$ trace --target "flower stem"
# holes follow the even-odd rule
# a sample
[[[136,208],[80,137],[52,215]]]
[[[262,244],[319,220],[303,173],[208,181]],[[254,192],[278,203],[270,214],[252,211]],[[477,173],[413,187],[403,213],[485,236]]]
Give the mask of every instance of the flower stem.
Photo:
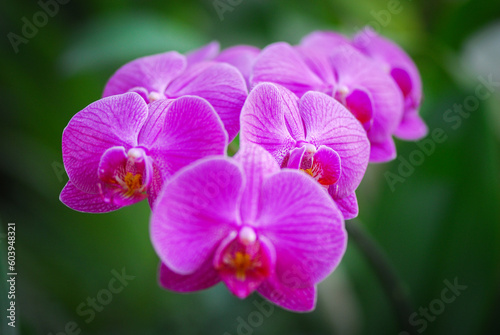
[[[405,289],[393,266],[381,248],[363,227],[362,223],[358,220],[348,220],[345,224],[349,236],[356,244],[367,260],[378,278],[384,292],[389,300],[397,319],[400,329],[412,335],[417,334],[416,329],[409,324],[409,317],[414,311],[412,305]]]

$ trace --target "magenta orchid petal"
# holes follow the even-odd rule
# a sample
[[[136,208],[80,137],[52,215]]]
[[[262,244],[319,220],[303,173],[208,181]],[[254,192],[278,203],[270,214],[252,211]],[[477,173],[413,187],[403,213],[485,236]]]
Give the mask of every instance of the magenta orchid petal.
[[[124,93],[137,88],[143,88],[147,90],[148,94],[153,93],[153,99],[146,100],[149,104],[150,100],[155,100],[159,97],[163,97],[166,86],[183,72],[186,67],[186,60],[184,56],[174,51],[159,54],[143,57],[132,61],[126,64],[116,71],[105,86],[103,97]]]
[[[232,65],[236,67],[241,73],[245,79],[248,88],[250,89],[249,79],[252,72],[253,65],[256,59],[260,52],[260,49],[252,46],[244,45],[238,45],[226,49],[221,52],[214,60],[218,62],[224,62]]]
[[[313,159],[313,163],[310,169],[310,172],[313,178],[315,178],[320,184],[325,186],[329,188],[337,185],[335,185],[341,177],[342,167],[340,155],[335,151],[328,147],[321,145],[318,150],[314,155]]]
[[[170,177],[181,168],[201,158],[211,155],[224,155],[227,144],[227,135],[223,128],[222,122],[210,104],[202,98],[191,96],[185,96],[175,100],[163,100],[154,102],[149,105],[150,115],[139,136],[139,143],[148,148],[148,154],[154,158],[155,171],[152,183],[154,194],[160,188],[157,184]]]
[[[308,48],[301,46],[295,46],[294,48],[300,55],[311,71],[313,71],[323,82],[322,89],[316,89],[317,91],[321,91],[329,95],[333,94],[333,89],[336,85],[336,80],[331,57],[329,57],[327,53],[318,51],[316,48]]]
[[[93,213],[102,213],[109,212],[120,209],[123,206],[118,206],[113,204],[105,203],[102,199],[101,194],[93,194],[84,192],[75,187],[69,180],[61,192],[60,196],[60,200],[63,204],[72,209],[80,212]]]
[[[356,194],[353,192],[352,194],[346,197],[334,199],[335,202],[342,213],[344,217],[345,220],[353,219],[353,218],[357,217],[358,213],[358,206]],[[331,191],[329,188],[329,192],[332,196],[333,189],[333,187]]]
[[[373,119],[373,103],[371,98],[370,93],[362,89],[355,89],[347,95],[345,99],[345,105],[348,109],[362,124],[366,131],[369,131],[372,125]]]
[[[391,136],[382,142],[371,142],[370,162],[377,163],[387,162],[396,158],[396,149],[394,141]]]
[[[169,107],[175,100],[173,99],[164,99],[166,100],[156,101],[148,105],[148,115],[146,120],[139,134],[138,138],[138,142],[143,145],[150,146],[155,143],[158,139],[162,137],[164,132],[165,132],[167,111]]]
[[[98,184],[100,180],[97,173],[101,157],[108,148],[115,146],[120,146],[129,149],[137,145],[137,136],[147,117],[147,106],[143,99],[136,93],[129,93],[102,99],[91,104],[75,115],[69,122],[63,133],[62,144],[63,161],[70,180],[78,188],[84,192],[91,193],[99,193]]]
[[[262,190],[262,185],[265,177],[280,170],[280,167],[270,153],[259,146],[253,145],[244,146],[244,144],[233,158],[240,163],[245,173],[246,179],[244,194],[242,198],[241,209],[241,217],[242,221],[253,222],[257,216],[260,199],[260,195]]]
[[[298,171],[286,169],[267,178],[262,188],[260,215],[256,223],[257,230],[269,239],[276,251],[276,276],[281,279],[290,269],[296,273],[297,288],[303,288],[311,286],[325,278],[337,266],[345,251],[346,245],[346,234],[343,224],[343,216],[329,195],[316,183],[312,182],[308,176]],[[282,284],[289,286],[291,285],[283,280]]]
[[[293,169],[300,169],[302,165],[303,159],[306,152],[306,146],[301,146],[290,151],[286,166],[283,167],[285,167]]]
[[[410,95],[413,89],[413,84],[411,78],[409,74],[406,70],[399,68],[393,68],[390,72],[390,73],[392,77],[396,82],[399,87],[405,98]]]
[[[395,132],[395,135],[400,138],[406,140],[418,140],[426,136],[428,132],[428,127],[419,115],[417,110],[412,110],[405,113],[401,122]]]
[[[271,278],[259,286],[257,290],[262,296],[277,305],[285,309],[295,312],[309,312],[315,309],[317,297],[317,291],[315,286],[311,286],[303,288],[294,288],[296,278],[291,271],[287,275],[288,285],[285,285],[275,278]]]
[[[135,87],[133,88],[128,90],[128,92],[134,92],[138,94],[147,102],[149,102],[149,92],[146,88],[142,87]],[[125,93],[124,91],[123,93]]]
[[[152,169],[153,171],[150,185],[148,191],[148,202],[151,209],[154,209],[154,206],[156,202],[156,200],[161,191],[164,181],[169,179],[171,177],[170,176],[167,171],[167,176],[161,173],[160,169],[159,168],[156,164],[153,164]]]
[[[405,51],[396,44],[388,39],[380,36],[370,28],[368,27],[359,32],[353,39],[353,45],[364,53],[371,57],[386,67],[389,72],[396,68],[403,70],[407,73],[411,81],[411,92],[406,92],[405,97],[411,96],[413,103],[412,108],[417,108],[421,101],[422,95],[422,84],[419,72],[415,64]],[[401,90],[406,90],[403,86]]]
[[[207,262],[213,261],[209,257],[215,250],[218,244],[233,230],[239,225],[238,205],[244,188],[244,181],[240,167],[226,157],[201,160],[194,163],[182,173],[176,174],[164,187],[162,193],[158,199],[151,220],[151,237],[153,245],[162,262],[173,271],[182,275],[192,274]]]
[[[333,55],[336,73],[338,74],[338,85],[335,97],[341,100],[342,96],[350,94],[353,90],[362,88],[369,94],[372,105],[373,123],[370,129],[369,134],[370,141],[382,141],[393,134],[400,122],[403,114],[403,96],[399,89],[390,75],[382,70],[378,64],[365,56],[352,47],[350,52],[338,52]]]
[[[337,197],[340,198],[347,196],[355,190],[361,181],[367,167],[370,147],[365,131],[359,122],[355,119],[351,113],[336,100],[324,94],[317,92],[308,92],[300,99],[299,106],[306,130],[307,137],[306,140],[317,147],[323,145],[333,150],[340,156],[342,172],[341,176],[337,184]]]
[[[303,141],[305,138],[304,130],[297,106],[297,97],[291,92],[277,85],[269,83],[262,83],[255,87],[250,93],[243,107],[241,118],[240,142],[247,142],[258,144],[271,153],[280,165],[290,150],[295,147],[297,141]]]
[[[138,192],[131,195],[128,195],[123,192],[118,191],[116,188],[112,188],[107,185],[100,184],[101,189],[100,192],[102,199],[105,203],[110,203],[122,207],[131,205],[141,201],[147,198],[149,196],[145,193],[140,193]]]
[[[298,51],[288,44],[283,42],[279,42],[270,45],[263,50],[257,58],[253,68],[253,74],[251,80],[252,86],[262,82],[272,82],[284,86],[296,94],[300,97],[306,92],[310,90],[318,90],[323,91],[325,85],[321,79],[311,70],[303,59]]]
[[[190,66],[194,64],[199,62],[212,60],[219,54],[220,46],[219,41],[213,41],[199,48],[186,53],[187,65]]]
[[[114,181],[115,175],[115,170],[120,167],[126,165],[128,158],[127,152],[124,147],[120,146],[115,146],[117,147],[112,147],[105,151],[106,152],[102,155],[98,170],[97,171],[99,179],[103,181],[110,180]]]
[[[369,28],[365,28],[354,37],[353,43],[357,48],[380,64],[392,77],[397,84],[403,95],[405,100],[404,107],[404,111],[402,123],[405,123],[396,130],[396,136],[408,140],[417,140],[427,135],[427,128],[422,120],[418,115],[418,110],[420,106],[422,98],[422,83],[419,72],[415,64],[405,51],[393,42],[379,35]]]
[[[205,262],[198,270],[191,274],[187,275],[180,275],[169,269],[165,264],[161,263],[159,268],[158,281],[163,288],[177,292],[186,293],[206,289],[215,285],[221,281],[217,271],[214,268],[210,262]]]
[[[239,121],[241,109],[247,96],[247,89],[245,81],[241,73],[233,66],[225,63],[203,62],[193,65],[185,72],[169,85],[166,91],[166,95],[173,98],[188,95],[193,95],[201,97],[207,100],[214,108],[217,113],[220,117],[229,136],[230,141],[237,135],[240,126]]]

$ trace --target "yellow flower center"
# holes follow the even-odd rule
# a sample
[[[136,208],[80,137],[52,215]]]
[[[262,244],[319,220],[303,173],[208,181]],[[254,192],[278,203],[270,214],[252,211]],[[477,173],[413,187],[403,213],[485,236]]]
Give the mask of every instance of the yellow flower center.
[[[134,195],[134,193],[142,187],[142,175],[140,174],[132,174],[131,172],[127,172],[126,176],[125,176],[123,181],[124,183],[124,189],[126,186],[126,191],[125,196],[130,197]]]

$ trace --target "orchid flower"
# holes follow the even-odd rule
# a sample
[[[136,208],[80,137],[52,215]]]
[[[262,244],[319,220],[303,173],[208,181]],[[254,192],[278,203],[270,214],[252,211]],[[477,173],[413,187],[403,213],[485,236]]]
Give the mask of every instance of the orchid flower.
[[[185,56],[173,51],[139,58],[124,65],[112,75],[105,87],[103,97],[130,92],[136,92],[148,103],[161,99],[175,99],[187,95],[199,96],[207,100],[214,108],[220,117],[229,136],[230,141],[235,137],[239,130],[239,117],[241,109],[247,95],[246,83],[241,73],[233,66],[225,63],[201,61],[189,67]]]
[[[112,211],[147,198],[152,206],[163,183],[170,178],[176,171],[198,159],[209,155],[224,154],[227,146],[227,136],[220,119],[211,105],[202,98],[191,96],[182,97],[175,100],[160,100],[147,105],[143,98],[137,93],[128,93],[104,98],[91,104],[75,115],[69,122],[63,133],[62,142],[63,161],[69,180],[60,195],[61,201],[69,207],[78,211],[95,213]]]
[[[406,140],[417,140],[426,136],[428,129],[424,122],[418,114],[422,98],[422,84],[419,72],[415,64],[405,51],[393,42],[379,35],[370,28],[365,28],[356,35],[353,39],[353,45],[376,61],[380,63],[383,67],[392,77],[398,85],[404,97],[404,112],[402,120],[395,132],[396,136]]]
[[[357,217],[358,209],[355,191],[362,179],[368,164],[370,145],[362,125],[344,106],[334,99],[323,93],[311,91],[306,93],[299,99],[288,89],[272,83],[263,83],[256,86],[249,95],[242,110],[240,140],[243,146],[248,142],[260,145],[272,155],[282,168],[300,169],[313,178],[326,190],[335,201],[346,219]]]
[[[395,158],[396,154],[395,146],[392,136],[401,122],[403,111],[403,97],[398,87],[389,75],[381,69],[379,65],[349,44],[346,39],[338,35],[328,39],[330,45],[313,34],[306,37],[299,46],[293,47],[286,43],[275,43],[265,48],[257,58],[253,69],[252,86],[261,82],[271,82],[279,84],[289,89],[301,98],[307,91],[317,91],[325,93],[333,97],[343,104],[361,123],[366,130],[371,145],[370,162],[384,162]]]
[[[259,146],[248,144],[242,148],[234,158],[216,157],[203,159],[180,171],[163,187],[151,219],[151,237],[153,245],[162,263],[159,272],[160,283],[164,288],[179,292],[190,292],[208,288],[222,281],[233,294],[243,299],[255,291],[279,306],[294,311],[309,311],[314,309],[316,300],[316,285],[333,271],[339,263],[345,251],[347,241],[342,214],[326,192],[305,174],[295,170],[281,170],[272,156]]]

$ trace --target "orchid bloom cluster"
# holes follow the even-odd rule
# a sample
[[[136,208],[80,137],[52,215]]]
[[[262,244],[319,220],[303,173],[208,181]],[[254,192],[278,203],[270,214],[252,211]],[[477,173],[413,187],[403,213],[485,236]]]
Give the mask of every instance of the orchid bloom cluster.
[[[292,311],[312,311],[315,306],[317,285],[337,267],[346,249],[347,239],[343,221],[358,216],[358,206],[355,192],[363,177],[369,162],[384,162],[395,158],[396,152],[393,136],[414,141],[426,135],[427,129],[418,114],[422,91],[418,70],[405,52],[394,43],[365,29],[351,40],[335,32],[314,32],[294,46],[282,42],[269,45],[262,50],[252,46],[239,45],[220,51],[216,41],[185,55],[173,51],[132,60],[116,71],[105,86],[102,98],[81,110],[69,122],[63,133],[62,150],[63,160],[69,179],[60,196],[62,202],[74,210],[91,213],[109,212],[147,199],[152,210],[150,229],[152,244],[160,259],[159,282],[166,289],[178,292],[190,292],[206,289],[222,281],[236,297],[244,298],[256,291],[275,304]],[[228,144],[239,134],[240,149],[233,158],[227,155]]]

